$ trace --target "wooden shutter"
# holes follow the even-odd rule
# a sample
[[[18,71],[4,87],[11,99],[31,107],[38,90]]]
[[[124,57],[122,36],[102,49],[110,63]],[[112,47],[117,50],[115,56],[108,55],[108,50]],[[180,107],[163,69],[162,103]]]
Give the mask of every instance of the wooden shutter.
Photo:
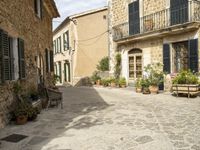
[[[8,34],[4,32],[3,32],[2,36],[2,40],[3,54],[3,76],[4,80],[9,80],[11,79],[10,64],[10,56],[9,45],[9,41]]]
[[[170,56],[170,45],[168,44],[164,44],[163,47],[163,62],[164,66],[163,67],[163,71],[167,73],[171,73],[171,69]]]
[[[9,46],[10,60],[10,80],[14,80],[15,78],[15,77],[14,74],[15,76],[14,71],[14,60],[13,47],[13,38],[9,37]]]
[[[67,48],[69,51],[69,31],[67,31]]]
[[[37,0],[34,0],[34,10],[37,15],[38,13]]]
[[[60,79],[60,83],[62,83],[62,69],[61,62],[57,63],[59,64],[59,73]]]
[[[129,4],[129,34],[132,35],[140,33],[140,20],[139,5],[139,0],[138,0],[136,1],[135,1]]]
[[[2,32],[4,31],[0,30],[0,83],[4,82],[3,81],[3,54],[2,41]]]
[[[43,0],[40,0],[40,17],[42,20],[43,16]]]
[[[54,57],[52,49],[50,52],[50,71],[53,72],[54,70]]]
[[[181,24],[187,22],[188,20],[188,15],[189,17],[188,12],[189,14],[188,5],[188,0],[170,0],[170,6],[171,4],[170,9],[171,25]]]
[[[45,54],[46,66],[46,72],[49,72],[49,60],[48,49],[45,49]]]
[[[19,79],[24,79],[26,76],[25,62],[24,47],[24,41],[22,39],[18,38],[18,53],[19,67]]]
[[[133,29],[134,29],[133,23],[134,25],[133,14],[133,3],[130,3],[129,6],[129,34],[132,35],[133,35],[134,31]]]
[[[199,68],[199,64],[198,59],[199,59],[198,54],[198,39],[191,39],[193,40],[189,40],[189,69],[193,72],[198,72]]]

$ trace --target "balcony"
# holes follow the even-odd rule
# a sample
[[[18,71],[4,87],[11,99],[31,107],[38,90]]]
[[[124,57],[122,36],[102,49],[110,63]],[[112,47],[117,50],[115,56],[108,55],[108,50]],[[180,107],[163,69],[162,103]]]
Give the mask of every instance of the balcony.
[[[172,28],[180,28],[184,26],[184,27],[192,23],[195,23],[200,21],[200,1],[191,1],[186,5],[184,5],[176,7],[163,10],[146,16],[141,17],[138,21],[130,22],[126,22],[122,24],[113,27],[113,37],[114,41],[119,42],[125,40],[132,39],[137,37],[137,38],[143,35],[150,35],[154,33],[158,33],[161,34],[162,30],[164,33],[165,29],[170,32]],[[157,35],[159,34],[154,34]]]

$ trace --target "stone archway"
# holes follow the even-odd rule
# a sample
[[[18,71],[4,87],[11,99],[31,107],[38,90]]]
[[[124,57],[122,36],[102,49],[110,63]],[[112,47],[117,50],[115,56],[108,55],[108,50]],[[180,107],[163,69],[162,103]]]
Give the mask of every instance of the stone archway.
[[[137,48],[133,48],[135,49],[131,49],[128,53],[128,68],[129,76],[129,80],[136,80],[137,78],[141,78],[143,73],[142,69],[143,67],[143,57],[142,50]]]

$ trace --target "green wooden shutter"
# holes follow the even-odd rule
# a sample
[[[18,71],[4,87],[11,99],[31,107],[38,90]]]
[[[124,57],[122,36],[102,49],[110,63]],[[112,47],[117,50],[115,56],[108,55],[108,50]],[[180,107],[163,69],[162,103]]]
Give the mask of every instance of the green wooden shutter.
[[[67,70],[66,69],[67,65],[68,64],[64,63],[64,81],[67,82]]]
[[[46,72],[49,72],[49,58],[48,51],[49,50],[45,49],[45,54],[46,66]]]
[[[50,71],[53,72],[54,72],[54,59],[53,56],[54,58],[53,52],[51,49],[50,54]]]
[[[42,20],[43,16],[43,0],[40,0],[40,17]]]
[[[24,41],[22,39],[18,38],[18,53],[19,67],[19,79],[24,79],[26,77],[25,62],[24,47]]]
[[[198,72],[199,68],[199,64],[198,59],[199,59],[198,54],[198,39],[191,39],[193,40],[189,40],[189,69],[193,72]]]
[[[10,79],[13,80],[15,79],[14,72],[14,60],[13,47],[13,38],[9,37],[9,46],[10,60]]]
[[[69,31],[67,31],[67,49],[69,50],[70,45],[68,44],[70,44],[69,39]]]
[[[36,15],[38,13],[37,0],[34,0],[34,9]]]
[[[63,36],[63,44],[64,52],[66,49],[66,41],[65,36],[66,38],[66,33],[64,33]]]
[[[2,32],[4,31],[0,30],[0,83],[3,83],[3,54],[2,41]]]
[[[171,69],[170,56],[170,45],[168,44],[164,44],[163,47],[163,62],[164,66],[163,67],[163,71],[167,73],[171,73]]]
[[[62,69],[61,62],[57,63],[59,64],[59,73],[60,79],[60,83],[62,83]]]
[[[4,32],[3,32],[2,36],[2,40],[3,54],[3,76],[4,80],[9,80],[11,79],[10,64],[10,56],[9,45],[9,41],[8,34]]]

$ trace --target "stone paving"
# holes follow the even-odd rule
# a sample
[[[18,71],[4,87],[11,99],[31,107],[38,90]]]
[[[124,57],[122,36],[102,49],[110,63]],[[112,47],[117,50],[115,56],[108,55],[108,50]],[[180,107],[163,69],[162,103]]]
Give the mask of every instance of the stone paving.
[[[172,96],[168,93],[164,93],[157,95],[144,95],[135,93],[132,89],[120,89],[98,88],[90,88],[83,87],[79,88],[64,88],[60,89],[64,92],[64,109],[51,108],[47,111],[42,111],[36,122],[31,122],[22,126],[10,125],[0,131],[0,138],[1,138],[14,133],[26,135],[29,137],[17,143],[2,142],[0,149],[3,150],[82,150],[200,150],[200,98],[186,99],[188,98],[177,98]]]

